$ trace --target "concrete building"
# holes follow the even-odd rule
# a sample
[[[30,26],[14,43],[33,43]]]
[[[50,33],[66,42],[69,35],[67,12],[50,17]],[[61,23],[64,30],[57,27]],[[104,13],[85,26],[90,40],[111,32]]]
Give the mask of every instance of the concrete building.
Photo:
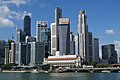
[[[99,55],[99,39],[97,38],[93,38],[93,62],[99,63],[100,62],[99,58],[100,60]]]
[[[31,36],[31,19],[29,15],[25,15],[24,20],[24,28],[25,36]]]
[[[73,32],[71,32],[70,35],[70,55],[75,55],[75,41]]]
[[[88,47],[88,41],[89,39],[88,34],[88,30],[87,17],[86,13],[84,10],[80,11],[80,13],[78,17],[78,52],[79,56],[81,56],[83,60],[83,62],[87,63],[86,62],[88,63],[89,61],[88,57],[89,53],[87,52],[89,52]]]
[[[57,31],[58,31],[56,27],[56,25],[57,24],[53,23],[51,25],[51,55],[55,55],[55,52],[56,54],[58,43],[57,45],[58,37],[57,39],[58,35],[57,37]]]
[[[42,65],[45,55],[45,44],[42,42],[29,42],[29,43],[31,46],[31,55],[30,62],[30,66],[37,66],[40,65],[38,66]]]
[[[102,48],[102,57],[103,63],[114,64],[118,63],[117,57],[117,53],[115,49],[115,45],[113,44],[109,44],[107,45],[103,45]]]
[[[61,55],[65,55],[70,53],[70,19],[68,18],[59,18],[59,24],[58,28],[59,32],[59,50],[61,54]]]

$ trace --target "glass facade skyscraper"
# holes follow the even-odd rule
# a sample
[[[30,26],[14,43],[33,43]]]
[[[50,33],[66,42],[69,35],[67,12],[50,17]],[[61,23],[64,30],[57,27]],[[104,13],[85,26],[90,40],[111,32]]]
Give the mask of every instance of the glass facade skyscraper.
[[[36,26],[36,30],[37,42],[43,42],[45,45],[45,58],[47,58],[50,53],[50,41],[51,43],[50,38],[51,40],[50,36],[51,34],[50,33],[50,28],[49,30],[47,21],[37,21]]]
[[[68,18],[59,18],[59,24],[58,28],[59,34],[59,50],[61,55],[71,54],[70,53],[70,19]]]
[[[29,15],[25,15],[24,20],[24,28],[25,36],[31,36],[31,19]]]

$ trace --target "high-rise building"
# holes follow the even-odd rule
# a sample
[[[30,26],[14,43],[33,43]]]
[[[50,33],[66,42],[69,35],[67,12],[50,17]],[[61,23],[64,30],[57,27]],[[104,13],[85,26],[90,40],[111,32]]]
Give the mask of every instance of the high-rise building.
[[[9,62],[9,46],[7,44],[5,47],[5,60],[4,64],[8,64]]]
[[[61,9],[58,7],[56,7],[55,10],[55,22],[53,23],[51,23],[51,55],[55,55],[57,50],[58,52],[59,50],[59,38],[58,40],[59,36],[58,28],[59,24],[59,18],[63,17],[62,16],[62,9]]]
[[[1,58],[5,58],[5,48],[6,42],[4,40],[0,40],[0,56]]]
[[[12,42],[11,44],[11,48],[9,56],[9,60],[11,61],[8,62],[12,63],[15,63],[15,50],[16,52],[15,47],[15,42]]]
[[[24,20],[24,28],[25,36],[31,36],[31,19],[29,15],[25,15]]]
[[[56,34],[57,39],[58,38],[56,43],[57,45],[57,51],[59,51],[59,33],[58,29],[59,23],[59,18],[62,18],[62,9],[58,7],[56,7],[55,12],[55,20],[57,33]]]
[[[30,64],[31,66],[35,66],[42,65],[43,59],[44,61],[45,53],[45,46],[43,42],[29,42],[31,46],[31,53]]]
[[[102,48],[102,58],[104,63],[106,63],[113,64],[118,63],[117,58],[117,54],[115,49],[115,45],[113,44],[109,44],[107,45],[103,45]]]
[[[27,44],[23,43],[18,42],[17,44],[16,42],[16,48],[15,61],[16,64],[19,64],[19,66],[24,65],[26,65],[26,45]]]
[[[58,38],[57,33],[56,23],[51,23],[51,55],[55,56],[57,50],[57,46],[58,44],[57,43],[58,39],[57,36]]]
[[[73,32],[71,32],[70,35],[70,55],[75,55],[75,41]]]
[[[91,64],[93,61],[93,41],[92,32],[88,32],[88,52],[87,56],[88,62],[87,60],[88,64]]]
[[[59,50],[61,55],[71,54],[70,53],[70,19],[68,18],[59,18],[59,24],[58,28],[59,34],[58,32],[59,36],[58,35],[59,39],[58,37],[59,40]]]
[[[99,58],[100,60],[99,55],[99,39],[97,38],[93,38],[93,62],[99,63],[100,62]]]
[[[51,44],[50,37],[50,33],[51,35],[50,30],[48,27],[48,25],[47,21],[37,21],[36,28],[36,29],[37,42],[43,42],[45,45],[45,58],[47,58],[50,53],[50,42]]]
[[[26,36],[26,42],[25,40],[26,44],[26,65],[29,65],[30,61],[30,59],[31,47],[29,43],[30,42],[35,42],[36,40],[36,38],[34,37]]]
[[[16,32],[17,37],[16,42],[24,42],[25,40],[25,35],[24,31],[21,30],[23,29],[17,29]]]
[[[88,38],[89,40],[88,35],[88,30],[87,17],[86,13],[83,9],[81,12],[80,10],[80,13],[78,17],[78,51],[79,57],[80,55],[83,60],[83,62],[89,62],[88,55],[89,55],[88,51],[89,53],[88,46]]]

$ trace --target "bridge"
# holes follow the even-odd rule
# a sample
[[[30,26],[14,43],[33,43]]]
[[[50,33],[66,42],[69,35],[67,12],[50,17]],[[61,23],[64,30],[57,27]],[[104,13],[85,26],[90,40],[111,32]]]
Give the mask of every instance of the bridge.
[[[120,68],[69,68],[61,70],[61,72],[91,72],[89,73],[94,72],[101,72],[105,71],[112,72],[119,72],[120,70]]]

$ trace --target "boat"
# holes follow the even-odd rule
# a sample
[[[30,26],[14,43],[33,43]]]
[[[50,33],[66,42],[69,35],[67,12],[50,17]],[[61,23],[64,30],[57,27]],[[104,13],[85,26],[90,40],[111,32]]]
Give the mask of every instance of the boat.
[[[29,72],[33,73],[38,73],[40,72],[36,69],[35,69]]]

